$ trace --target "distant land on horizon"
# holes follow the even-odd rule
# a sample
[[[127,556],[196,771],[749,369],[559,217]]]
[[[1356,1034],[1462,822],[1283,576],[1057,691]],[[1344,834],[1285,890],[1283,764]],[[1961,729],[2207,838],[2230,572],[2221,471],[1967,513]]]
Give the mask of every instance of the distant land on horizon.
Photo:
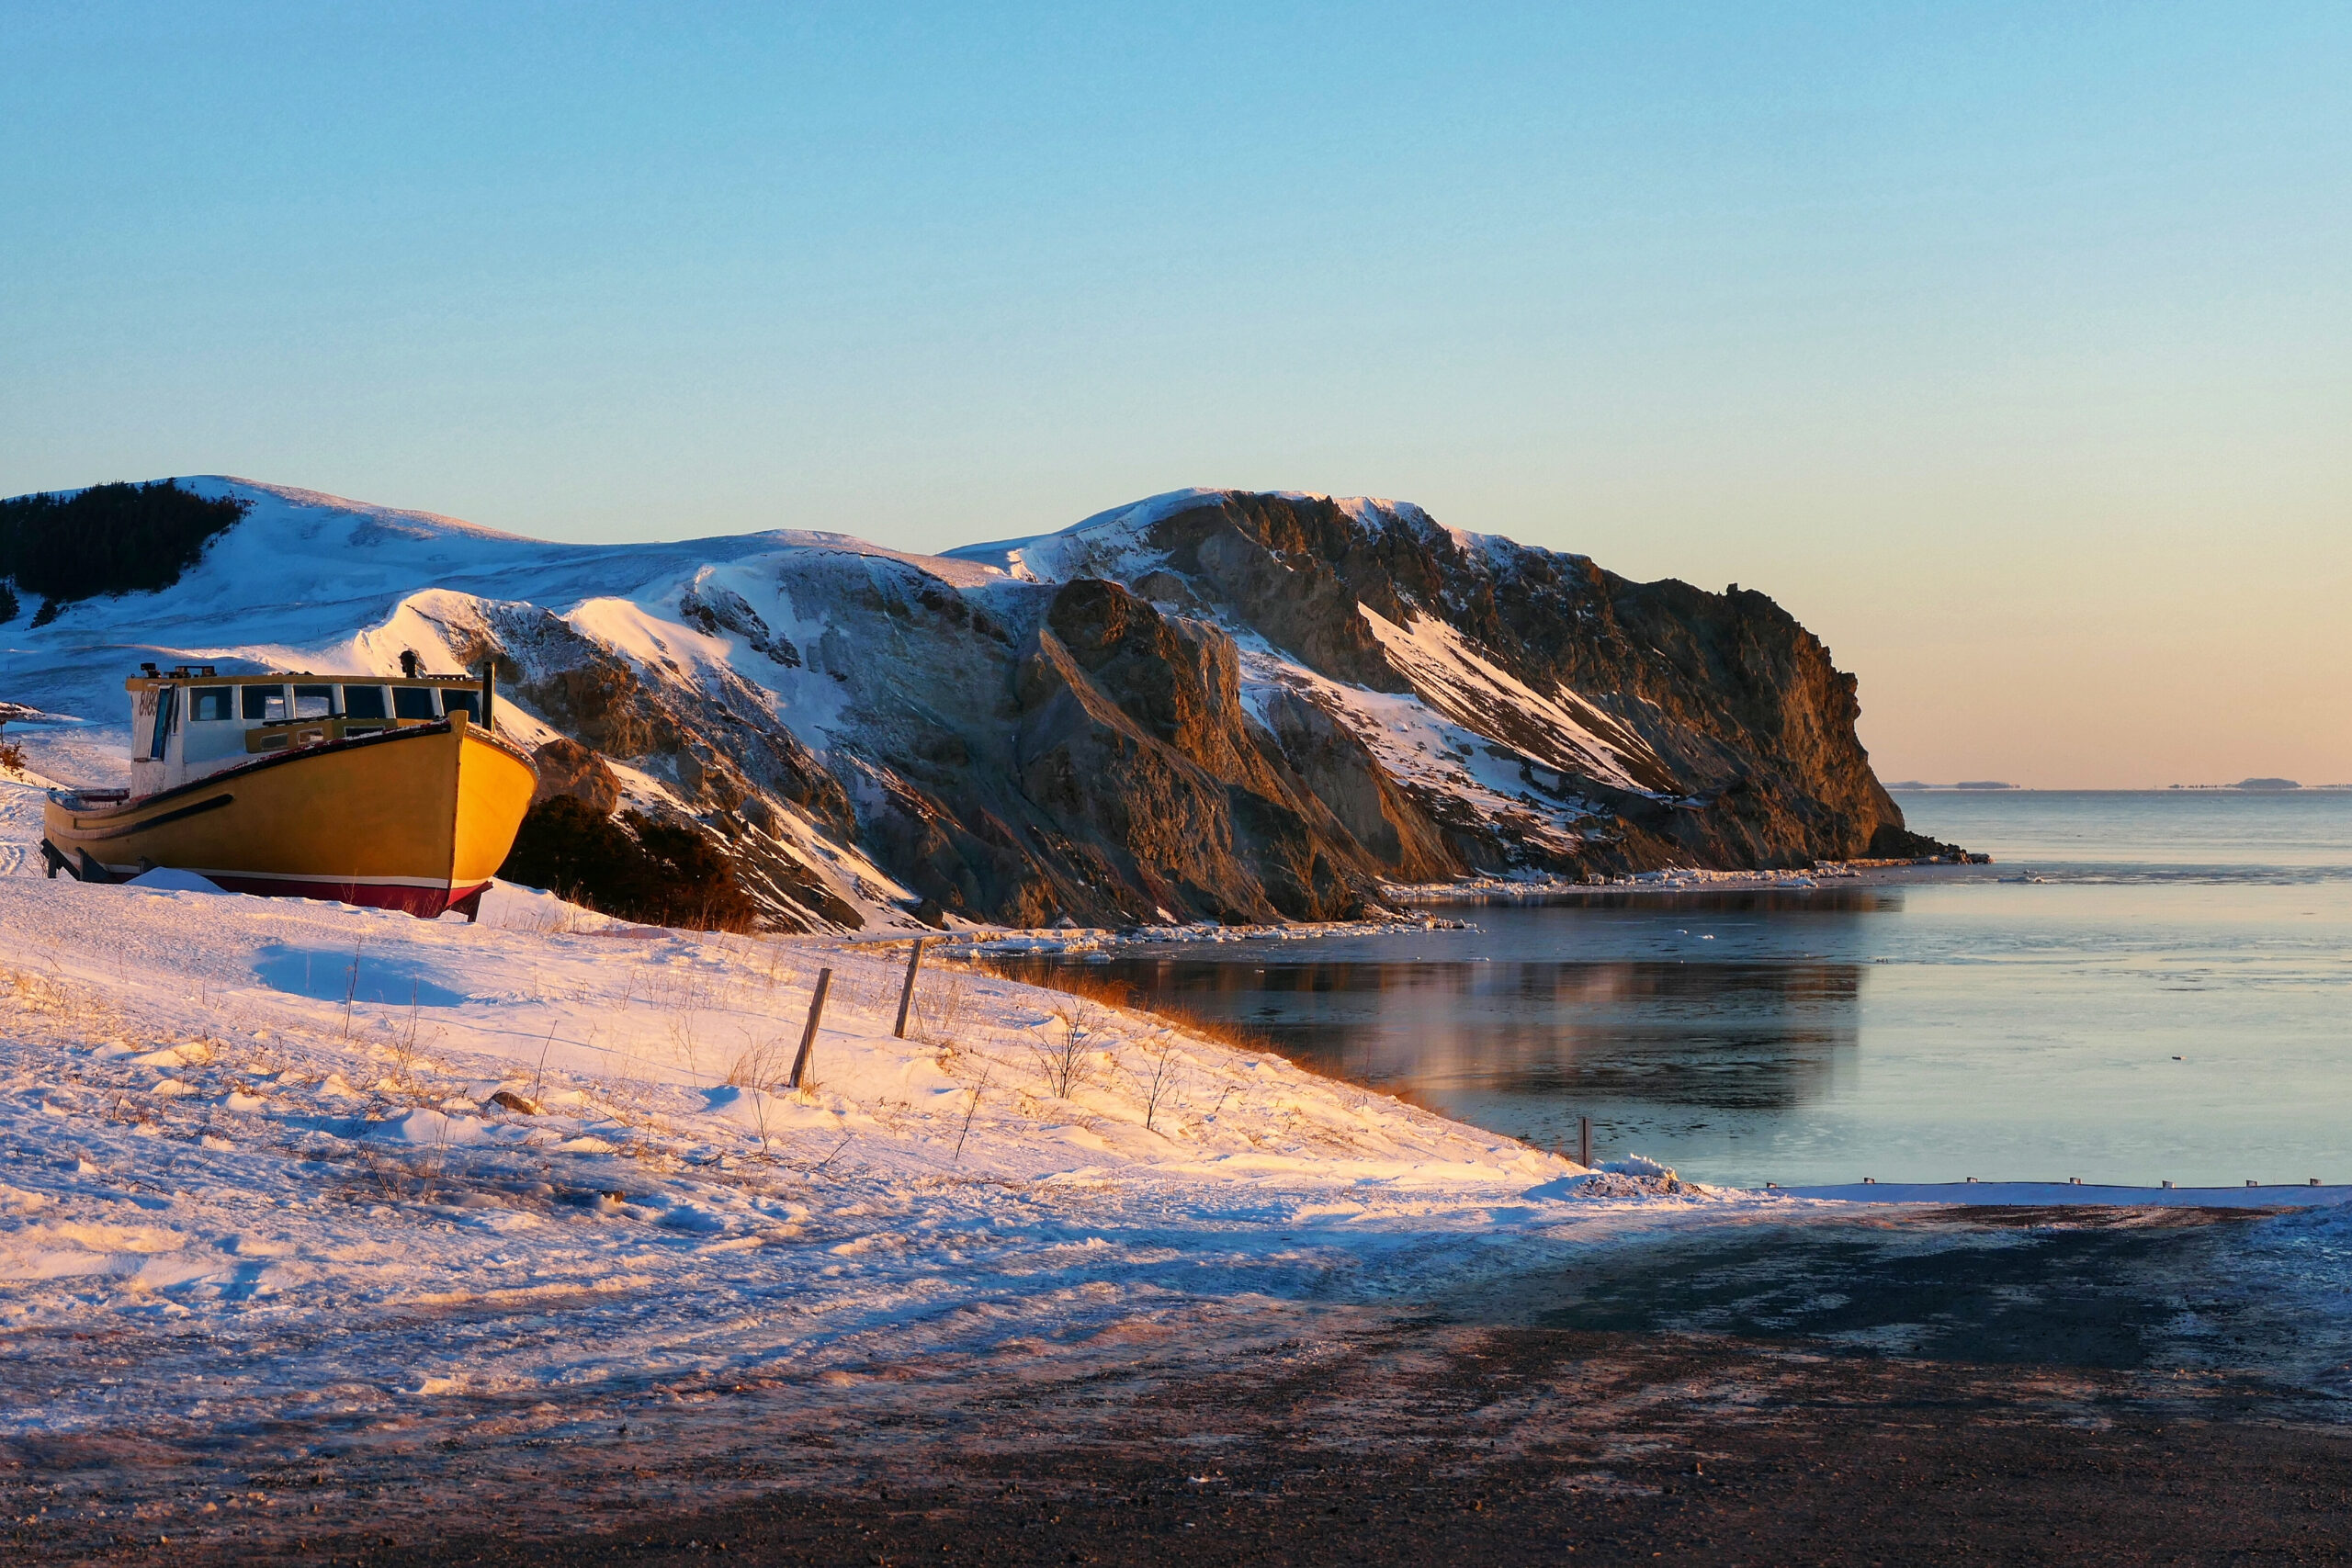
[[[1904,780],[1886,784],[1887,789],[1933,790],[1949,789],[1984,791],[2015,790],[2026,787],[2004,781],[1963,781],[1948,785],[1915,780]]]

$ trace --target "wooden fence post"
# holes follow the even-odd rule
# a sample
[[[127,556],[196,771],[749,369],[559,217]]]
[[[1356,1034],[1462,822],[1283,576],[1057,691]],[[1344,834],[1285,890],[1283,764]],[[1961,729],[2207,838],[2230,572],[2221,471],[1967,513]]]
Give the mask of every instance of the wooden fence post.
[[[829,967],[821,968],[814,988],[802,1040],[791,1067],[788,1087],[796,1091],[801,1088],[812,1064],[813,1049],[833,971]]]
[[[1591,1147],[1591,1123],[1589,1116],[1579,1116],[1578,1152],[1577,1164],[1589,1168],[1592,1163]]]
[[[906,974],[894,1032],[895,1037],[903,1039],[906,1034],[916,982],[926,939],[918,937],[913,942],[909,964]]]

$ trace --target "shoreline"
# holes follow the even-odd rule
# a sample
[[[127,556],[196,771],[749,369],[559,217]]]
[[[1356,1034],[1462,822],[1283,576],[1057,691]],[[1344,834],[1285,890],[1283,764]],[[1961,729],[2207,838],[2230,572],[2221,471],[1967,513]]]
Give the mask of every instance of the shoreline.
[[[1826,887],[1867,887],[1976,878],[1994,863],[1987,856],[1962,862],[1946,860],[1867,860],[1830,863],[1805,869],[1725,871],[1696,867],[1668,868],[1603,879],[1556,877],[1470,877],[1444,883],[1383,886],[1384,896],[1398,903],[1417,906],[1549,899],[1639,892],[1737,891],[1802,891]]]
[[[1784,891],[1892,886],[1983,878],[1990,860],[1970,862],[1891,860],[1847,862],[1804,870],[1735,872],[1678,867],[1595,882],[1565,878],[1485,877],[1421,885],[1384,884],[1382,897],[1405,908],[1562,899],[1631,893]],[[832,941],[857,947],[893,946],[922,939],[929,953],[946,958],[1048,956],[1188,943],[1288,942],[1478,929],[1473,920],[1436,916],[1240,925],[1209,923],[1118,927],[978,928],[808,936],[793,940]]]

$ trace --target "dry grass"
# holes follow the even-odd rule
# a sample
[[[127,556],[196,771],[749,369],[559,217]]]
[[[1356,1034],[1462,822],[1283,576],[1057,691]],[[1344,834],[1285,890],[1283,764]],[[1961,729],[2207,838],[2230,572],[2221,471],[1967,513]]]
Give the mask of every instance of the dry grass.
[[[1156,1131],[1156,1119],[1166,1103],[1172,1100],[1185,1077],[1172,1029],[1163,1029],[1140,1043],[1145,1066],[1139,1070],[1131,1068],[1145,1111],[1145,1130]]]
[[[975,959],[975,966],[993,976],[1058,992],[1161,1025],[1171,1026],[1193,1038],[1254,1054],[1280,1054],[1267,1036],[1242,1024],[1204,1017],[1164,999],[1138,1001],[1133,985],[1109,976],[1046,964],[993,962]]]
[[[790,987],[795,982],[796,971],[786,960],[786,950],[784,945],[772,940],[763,940],[756,942],[756,952],[752,957],[752,964],[760,974],[766,991],[772,995],[779,989]]]
[[[1106,1027],[1114,1015],[1110,1008],[1090,998],[1072,995],[1067,1002],[1053,1008],[1048,1030],[1033,1037],[1031,1048],[1045,1083],[1057,1099],[1069,1100],[1092,1081]]]
[[[978,1081],[974,1084],[970,1091],[970,1100],[963,1119],[951,1163],[959,1163],[961,1155],[993,1068],[993,1064],[987,1064]]]
[[[956,971],[934,970],[919,978],[910,1021],[910,1032],[918,1042],[952,1049],[975,1029],[978,1015],[967,975]]]
[[[975,956],[970,962],[975,971],[1013,982],[1057,991],[1116,1009],[1140,1010],[1133,999],[1134,988],[1130,984],[1104,976],[1040,963]]]
[[[38,1013],[58,1013],[67,1010],[72,1004],[71,995],[62,982],[31,969],[0,968],[0,998],[5,998],[15,1009]]]
[[[416,986],[412,986],[412,1001],[405,1013],[396,1020],[385,1020],[390,1033],[385,1046],[394,1063],[395,1081],[401,1092],[412,1094],[419,1092],[419,1068],[426,1043],[443,1032],[434,1025],[429,1035],[424,1032]]]
[[[690,1077],[699,1081],[702,1077],[697,1010],[684,1008],[670,1010],[663,1019],[664,1030],[669,1044],[672,1062],[684,1067]]]
[[[354,1011],[360,973],[364,959],[365,936],[355,942],[352,960],[346,971],[345,994],[342,1003],[342,1025],[341,1037],[346,1043],[350,1040]]]
[[[747,1044],[731,1064],[723,1080],[728,1086],[768,1091],[783,1081],[788,1071],[797,1043],[786,1035],[760,1037],[749,1029],[741,1031]]]
[[[893,1016],[903,977],[903,961],[893,963],[888,958],[876,959],[857,951],[842,952],[834,960],[836,992],[848,1007],[863,1011],[884,1011]]]
[[[1147,1004],[1136,1000],[1134,986],[1112,977],[1049,964],[974,959],[975,968],[1001,978],[1081,998],[1171,1027],[1194,1039],[1223,1045],[1245,1055],[1275,1055],[1307,1074],[1453,1121],[1452,1115],[1408,1085],[1374,1089],[1356,1082],[1336,1066],[1284,1055],[1267,1035],[1246,1025],[1204,1016],[1158,998]]]

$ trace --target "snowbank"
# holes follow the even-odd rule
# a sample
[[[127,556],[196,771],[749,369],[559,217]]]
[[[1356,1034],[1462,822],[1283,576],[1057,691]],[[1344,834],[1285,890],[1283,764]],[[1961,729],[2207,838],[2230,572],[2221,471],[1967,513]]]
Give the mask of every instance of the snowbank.
[[[187,892],[225,895],[225,890],[209,879],[192,872],[162,867],[156,867],[130,879],[126,886],[152,892]]]

